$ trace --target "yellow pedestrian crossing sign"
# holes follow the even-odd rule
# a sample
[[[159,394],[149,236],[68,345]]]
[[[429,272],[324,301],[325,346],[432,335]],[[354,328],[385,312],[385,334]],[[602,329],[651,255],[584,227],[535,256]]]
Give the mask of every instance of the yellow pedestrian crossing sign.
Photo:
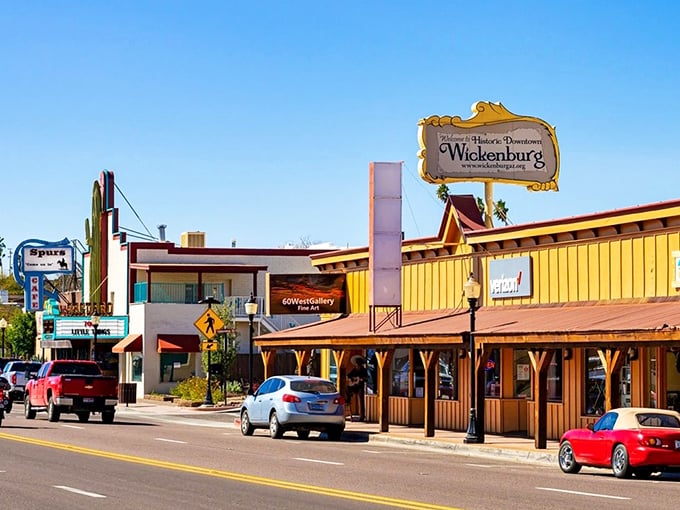
[[[211,339],[216,335],[218,330],[224,327],[224,323],[216,313],[209,307],[194,323],[195,326],[206,338]]]
[[[201,342],[201,350],[205,352],[206,351],[217,351],[218,349],[219,343],[215,341],[203,341],[205,342]]]

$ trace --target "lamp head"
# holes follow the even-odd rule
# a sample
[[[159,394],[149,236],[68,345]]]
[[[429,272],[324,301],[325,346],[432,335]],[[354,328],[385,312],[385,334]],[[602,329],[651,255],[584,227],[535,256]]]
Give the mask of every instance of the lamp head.
[[[7,328],[8,324],[5,318],[3,317],[4,318],[0,318],[0,328],[1,330],[5,330]]]
[[[478,300],[480,296],[481,292],[481,286],[479,282],[474,278],[474,274],[470,272],[470,275],[468,279],[465,283],[463,287],[465,297],[470,301],[474,302]]]
[[[251,294],[249,299],[245,304],[245,310],[247,315],[252,319],[257,312],[258,308],[258,304],[256,299],[255,298],[251,292]]]

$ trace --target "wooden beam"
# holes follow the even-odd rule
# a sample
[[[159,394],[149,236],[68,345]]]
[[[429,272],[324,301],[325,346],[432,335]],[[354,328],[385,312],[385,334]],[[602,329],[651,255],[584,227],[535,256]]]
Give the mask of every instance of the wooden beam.
[[[379,426],[380,432],[389,432],[389,397],[391,388],[390,385],[390,377],[391,365],[394,354],[394,349],[382,350],[375,349],[375,354],[378,365],[378,388],[379,410]]]
[[[294,352],[296,359],[297,366],[296,369],[296,375],[305,375],[304,371],[309,360],[311,353],[311,349],[307,349],[305,350],[295,350]]]
[[[620,406],[620,393],[614,390],[619,387],[620,377],[620,371],[625,361],[626,351],[616,348],[612,349],[608,348],[606,349],[598,349],[598,355],[602,363],[605,373],[605,412]]]
[[[275,363],[276,351],[270,350],[261,350],[261,356],[263,361],[264,371],[264,380],[274,375],[274,369]]]
[[[425,381],[424,396],[425,400],[424,419],[424,437],[434,437],[435,433],[435,407],[437,370],[439,365],[438,360],[438,351],[430,350],[419,350],[420,357],[425,370]]]
[[[534,386],[533,384],[535,406],[534,407],[534,432],[535,447],[538,449],[547,449],[547,376],[551,361],[554,354],[554,349],[547,349],[545,350],[529,350],[528,352],[531,364],[534,371]]]

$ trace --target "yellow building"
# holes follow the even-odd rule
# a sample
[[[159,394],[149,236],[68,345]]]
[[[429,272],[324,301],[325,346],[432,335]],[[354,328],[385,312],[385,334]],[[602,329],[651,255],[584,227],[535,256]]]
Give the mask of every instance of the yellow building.
[[[369,420],[380,422],[383,432],[393,423],[423,426],[425,436],[433,436],[436,428],[466,430],[470,409],[469,333],[474,319],[476,406],[480,433],[516,433],[532,435],[541,448],[547,439],[557,439],[567,429],[586,425],[612,406],[680,407],[680,294],[680,200],[549,221],[492,228],[485,227],[472,195],[449,197],[437,236],[402,242],[402,305],[393,309],[375,309],[369,306],[369,248],[342,250],[312,256],[313,263],[322,272],[346,273],[348,313],[311,326],[282,331],[255,339],[270,373],[276,349],[295,349],[301,374],[312,349],[322,349],[326,362],[325,376],[336,377],[342,386],[351,354],[362,353],[370,359],[372,374],[366,399]],[[462,288],[471,272],[481,284],[481,295],[473,315]]]

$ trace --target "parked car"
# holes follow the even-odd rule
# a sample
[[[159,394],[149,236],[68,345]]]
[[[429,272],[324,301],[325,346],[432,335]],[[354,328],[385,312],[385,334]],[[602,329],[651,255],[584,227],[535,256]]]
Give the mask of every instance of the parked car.
[[[249,436],[258,428],[269,428],[270,436],[275,439],[280,438],[287,430],[295,430],[299,438],[304,439],[308,438],[311,430],[325,432],[330,440],[338,440],[345,428],[345,400],[331,380],[308,376],[283,375],[272,377],[264,381],[253,395],[248,395],[241,406],[240,415],[240,427],[243,435]]]
[[[569,430],[561,436],[558,460],[561,470],[566,473],[578,473],[582,466],[587,466],[612,469],[615,476],[619,478],[628,477],[632,474],[639,478],[648,478],[653,472],[680,469],[680,413],[672,410],[649,408],[618,408],[607,412],[594,423],[585,428]]]
[[[12,401],[23,400],[25,384],[32,377],[36,375],[42,364],[36,361],[9,361],[6,365],[3,371],[3,377],[10,383],[9,395]]]

